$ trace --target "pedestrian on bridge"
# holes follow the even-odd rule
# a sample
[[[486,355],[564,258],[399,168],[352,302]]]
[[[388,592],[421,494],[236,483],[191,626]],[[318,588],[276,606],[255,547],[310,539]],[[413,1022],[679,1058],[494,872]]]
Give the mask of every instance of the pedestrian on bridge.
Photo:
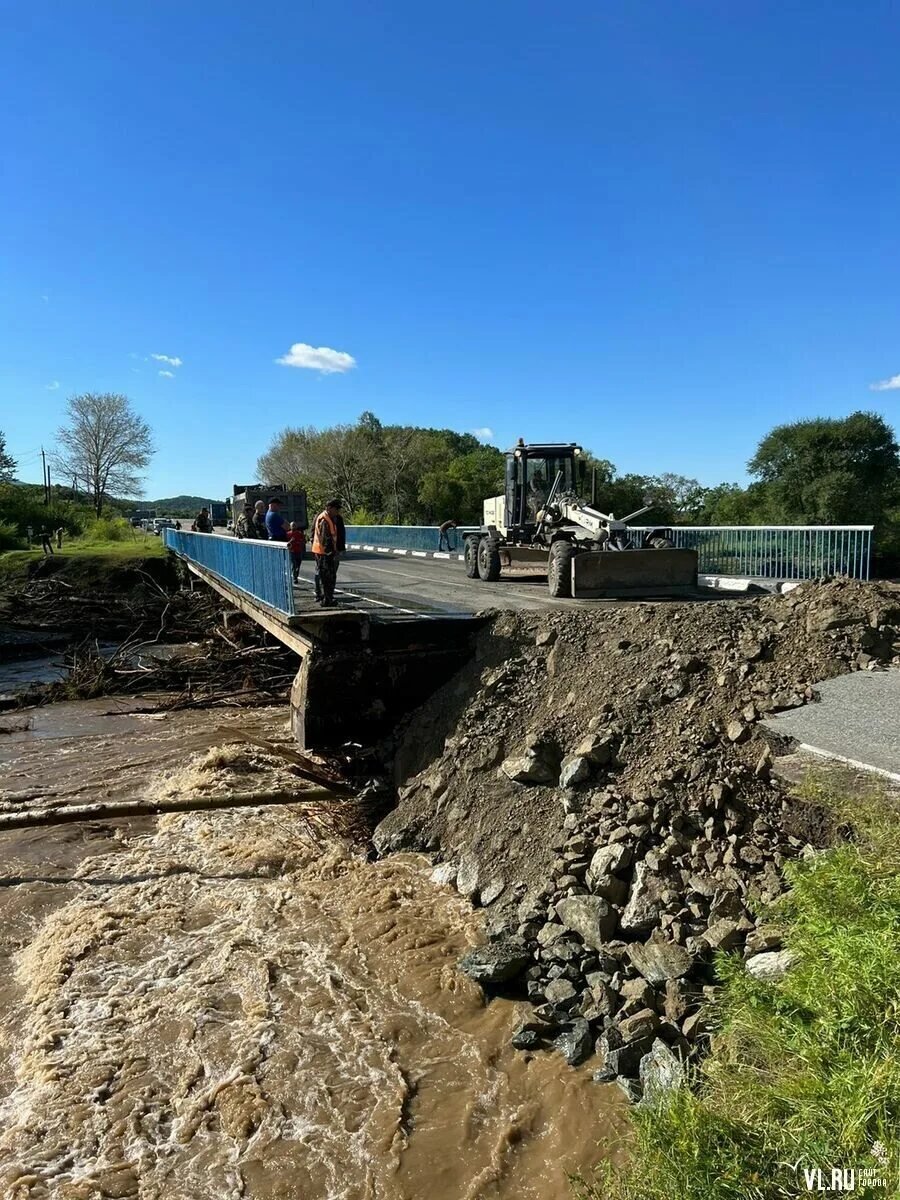
[[[239,539],[254,539],[258,536],[254,522],[254,509],[252,504],[245,504],[243,512],[238,518],[234,532]]]
[[[268,532],[266,524],[266,504],[262,501],[256,501],[254,505],[254,511],[252,521],[254,532],[253,536],[259,540],[268,540]]]
[[[439,527],[439,552],[446,550],[450,551],[454,549],[455,545],[452,546],[450,536],[451,530],[455,531],[459,523],[454,519],[450,519],[443,522]]]
[[[290,530],[287,536],[287,546],[289,551],[293,582],[298,582],[306,545],[306,528],[295,521],[290,523]]]
[[[317,602],[324,608],[332,606],[333,602],[341,543],[338,521],[342,523],[341,513],[342,503],[338,498],[327,502],[322,512],[316,517],[313,528],[312,550],[315,560],[315,572],[314,579]]]
[[[277,498],[271,498],[268,503],[268,510],[265,517],[265,524],[269,540],[285,542],[287,539],[284,519],[281,515],[281,500]]]
[[[209,514],[209,510],[205,507],[200,510],[194,522],[193,527],[194,531],[200,533],[212,533],[213,527]]]

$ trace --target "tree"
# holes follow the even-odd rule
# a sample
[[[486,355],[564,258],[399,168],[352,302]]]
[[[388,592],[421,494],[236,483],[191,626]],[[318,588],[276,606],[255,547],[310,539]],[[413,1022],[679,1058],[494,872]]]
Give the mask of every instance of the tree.
[[[890,507],[897,502],[900,485],[900,452],[892,430],[879,414],[857,411],[842,419],[819,418],[778,426],[763,438],[747,468],[765,484],[776,522],[816,524],[873,523],[881,526]]]
[[[113,393],[86,393],[69,399],[67,405],[68,425],[59,428],[58,437],[62,449],[54,456],[58,468],[66,477],[84,479],[97,517],[101,515],[104,498],[113,492],[135,494],[140,493],[140,476],[148,464],[154,450],[150,428],[133,409],[126,396]]]
[[[4,432],[0,431],[0,482],[11,482],[18,463],[6,452],[6,440]]]

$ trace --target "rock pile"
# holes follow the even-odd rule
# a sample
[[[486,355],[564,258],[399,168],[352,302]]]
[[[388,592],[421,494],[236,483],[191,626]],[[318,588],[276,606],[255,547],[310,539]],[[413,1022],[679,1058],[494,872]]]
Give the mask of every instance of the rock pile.
[[[440,859],[439,877],[489,909],[489,941],[464,968],[488,988],[518,978],[535,1008],[514,1038],[521,1050],[554,1046],[574,1065],[599,1052],[598,1080],[618,1080],[633,1100],[679,1077],[680,1063],[705,1037],[704,1001],[713,993],[715,951],[740,952],[757,978],[775,978],[791,965],[774,931],[756,927],[752,906],[780,895],[784,861],[834,839],[825,815],[786,796],[770,773],[772,752],[759,718],[813,700],[818,679],[900,661],[900,587],[836,581],[803,585],[787,595],[748,601],[669,606],[647,605],[497,617],[483,639],[479,661],[445,690],[407,735],[432,742],[431,760],[400,792],[400,802],[375,833],[378,850],[420,848]],[[456,728],[443,728],[443,746],[433,744],[442,714],[456,711]]]

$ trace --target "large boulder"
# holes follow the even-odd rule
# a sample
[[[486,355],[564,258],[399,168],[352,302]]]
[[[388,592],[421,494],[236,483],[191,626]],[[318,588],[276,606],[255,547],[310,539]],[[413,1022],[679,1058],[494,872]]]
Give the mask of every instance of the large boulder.
[[[781,979],[788,971],[795,961],[795,957],[789,950],[780,950],[756,954],[746,960],[745,966],[749,974],[759,980],[773,982]]]
[[[493,986],[504,983],[518,976],[532,961],[529,953],[523,944],[512,940],[496,941],[469,951],[459,961],[460,970],[480,985]]]
[[[595,949],[601,949],[604,943],[611,938],[615,930],[617,917],[615,912],[607,901],[598,896],[583,895],[567,897],[557,903],[556,912],[560,921],[565,928],[578,934],[586,945]]]
[[[622,933],[626,935],[637,935],[649,932],[658,922],[665,908],[663,893],[666,886],[665,880],[655,873],[648,863],[642,862],[636,866],[627,904],[621,916],[620,922]]]
[[[656,1104],[665,1099],[669,1093],[683,1086],[686,1080],[684,1064],[661,1039],[657,1038],[653,1043],[649,1052],[641,1059],[639,1067],[639,1078],[643,1094],[643,1104],[650,1106]]]
[[[652,983],[661,983],[683,977],[689,972],[694,960],[692,955],[682,946],[666,940],[663,935],[656,933],[645,943],[635,943],[629,946],[629,955],[633,964],[643,978]]]
[[[587,1021],[579,1018],[573,1021],[554,1041],[554,1045],[564,1057],[570,1066],[577,1066],[586,1060],[593,1052],[594,1047],[590,1027]]]
[[[564,759],[561,764],[558,783],[560,788],[569,788],[586,781],[590,776],[591,766],[589,760],[583,756],[571,756]]]
[[[557,774],[553,765],[542,755],[533,749],[522,754],[512,756],[504,760],[501,766],[501,770],[508,778],[517,783],[538,785],[556,783]]]

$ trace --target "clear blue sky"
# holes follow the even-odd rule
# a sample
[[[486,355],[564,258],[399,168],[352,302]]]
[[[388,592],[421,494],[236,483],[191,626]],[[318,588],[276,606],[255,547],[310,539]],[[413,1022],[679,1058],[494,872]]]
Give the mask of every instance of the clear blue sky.
[[[710,483],[740,477],[757,439],[776,422],[871,407],[896,423],[900,397],[900,6],[883,0],[636,3],[414,2],[238,3],[234,0],[96,0],[65,4],[34,0],[4,5],[1,60],[3,181],[0,190],[0,423],[26,477],[39,478],[32,452],[51,444],[68,395],[85,390],[123,390],[153,426],[159,448],[145,487],[148,497],[184,492],[221,496],[253,475],[257,458],[281,426],[351,421],[368,408],[387,421],[490,430],[501,447],[516,438],[580,441],[627,471],[679,471]],[[276,363],[295,343],[353,356],[355,367],[330,373]],[[347,360],[298,350],[295,360],[344,366]],[[897,375],[896,388],[870,390]]]

